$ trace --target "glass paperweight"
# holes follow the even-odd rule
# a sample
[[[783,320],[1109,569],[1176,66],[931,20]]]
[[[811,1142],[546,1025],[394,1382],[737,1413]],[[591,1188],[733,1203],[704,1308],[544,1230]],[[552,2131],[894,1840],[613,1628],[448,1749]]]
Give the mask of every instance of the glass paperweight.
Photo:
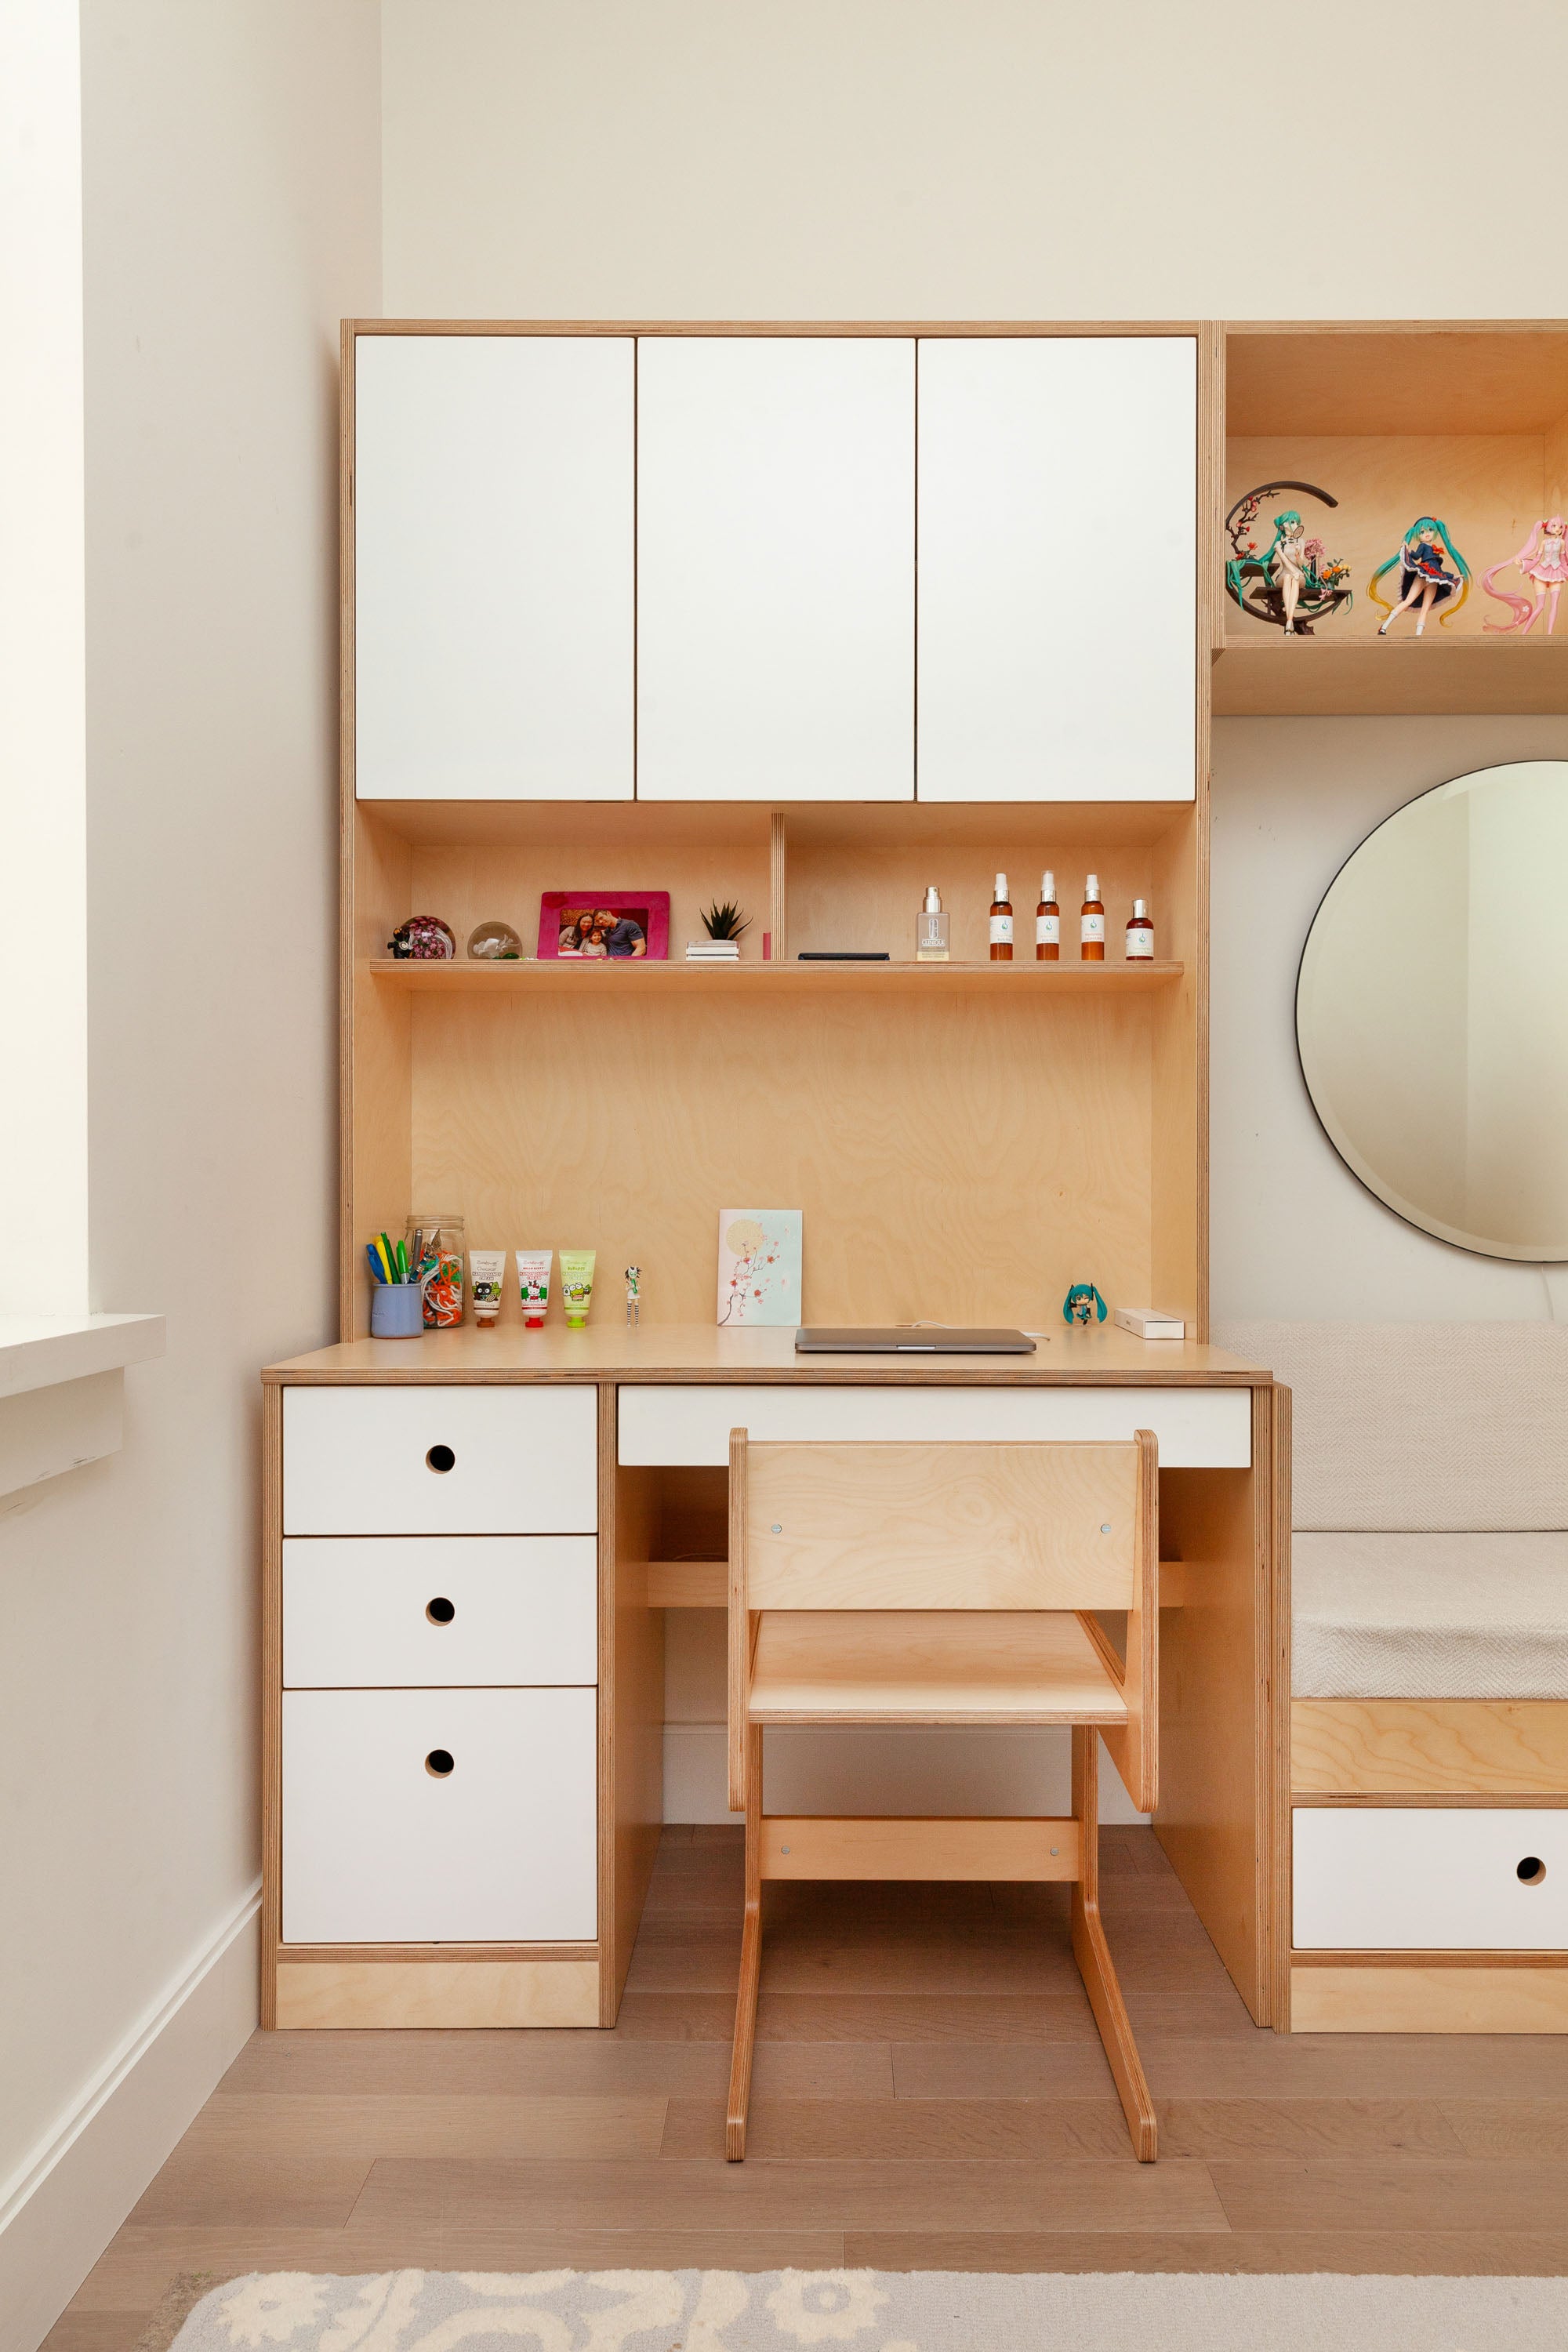
[[[520,960],[521,955],[521,941],[516,930],[503,920],[492,919],[479,923],[470,934],[467,945],[468,957],[479,960]]]

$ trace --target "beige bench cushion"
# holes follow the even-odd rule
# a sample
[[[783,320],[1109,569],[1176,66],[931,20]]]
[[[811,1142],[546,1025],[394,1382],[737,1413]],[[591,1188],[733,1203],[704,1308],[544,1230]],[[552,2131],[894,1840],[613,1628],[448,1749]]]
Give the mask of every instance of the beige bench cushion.
[[[1293,1542],[1293,1695],[1303,1697],[1360,1697],[1568,1699],[1568,1533],[1297,1533]]]
[[[1534,1530],[1568,1528],[1568,1327],[1535,1322],[1372,1324],[1303,1322],[1236,1322],[1215,1326],[1215,1342],[1269,1370],[1293,1391],[1293,1525],[1299,1530]]]

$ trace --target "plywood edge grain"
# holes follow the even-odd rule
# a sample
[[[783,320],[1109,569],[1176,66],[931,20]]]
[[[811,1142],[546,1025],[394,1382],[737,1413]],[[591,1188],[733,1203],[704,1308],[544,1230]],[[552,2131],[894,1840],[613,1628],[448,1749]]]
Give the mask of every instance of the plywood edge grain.
[[[761,1875],[769,1879],[1052,1882],[1076,1880],[1080,1869],[1079,1825],[1075,1818],[763,1816],[761,1823]]]
[[[1568,1958],[1552,1966],[1506,1964],[1367,1967],[1294,1966],[1290,1976],[1290,2025],[1292,2032],[1443,2033],[1568,2033]]]
[[[284,1963],[278,1969],[277,2025],[285,2030],[378,2029],[388,2030],[552,2028],[595,2027],[599,2024],[599,1966],[595,1960],[488,1961],[439,1959],[411,1962]]]

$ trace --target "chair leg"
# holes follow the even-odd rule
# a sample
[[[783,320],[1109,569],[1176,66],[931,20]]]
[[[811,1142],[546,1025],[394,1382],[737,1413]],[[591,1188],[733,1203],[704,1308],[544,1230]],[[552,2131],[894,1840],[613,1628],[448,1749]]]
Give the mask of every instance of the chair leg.
[[[1135,2155],[1141,2162],[1153,2162],[1157,2154],[1156,2116],[1104,1933],[1099,1904],[1098,1731],[1092,1727],[1075,1726],[1072,1732],[1073,1811],[1079,1821],[1080,1875],[1072,1887],[1071,1929],[1073,1948],[1126,2117]]]
[[[749,2106],[761,1957],[761,1844],[763,1739],[761,1729],[749,1727],[746,1736],[745,1895],[742,1943],[726,2125],[726,2159],[735,2163],[743,2159]]]

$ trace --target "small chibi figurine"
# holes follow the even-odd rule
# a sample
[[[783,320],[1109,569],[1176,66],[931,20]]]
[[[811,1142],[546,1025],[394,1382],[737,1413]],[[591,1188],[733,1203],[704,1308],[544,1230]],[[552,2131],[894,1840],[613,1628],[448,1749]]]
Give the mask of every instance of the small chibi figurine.
[[[1255,540],[1246,537],[1265,500],[1281,490],[1299,490],[1331,508],[1338,503],[1331,495],[1305,483],[1280,481],[1259,486],[1237,502],[1226,518],[1226,533],[1232,552],[1226,564],[1226,591],[1246,613],[1281,627],[1287,636],[1312,635],[1312,622],[1351,605],[1347,563],[1327,556],[1322,539],[1309,536],[1300,510],[1288,507],[1274,516],[1274,538],[1260,555]]]
[[[626,1323],[628,1328],[635,1328],[639,1327],[640,1307],[640,1267],[629,1265],[625,1271],[626,1288]]]
[[[1096,1287],[1090,1284],[1078,1283],[1070,1287],[1063,1305],[1063,1321],[1086,1327],[1093,1321],[1103,1322],[1108,1315],[1106,1304]]]
[[[1444,626],[1467,599],[1471,577],[1468,565],[1455,546],[1442,520],[1423,515],[1409,529],[1397,553],[1378,568],[1369,583],[1369,596],[1385,615],[1376,634],[1385,635],[1400,612],[1417,606],[1415,636],[1423,635],[1427,616],[1438,604],[1445,607],[1440,619]],[[1378,581],[1397,564],[1400,568],[1400,602],[1392,607],[1378,591]]]
[[[1545,609],[1547,635],[1553,633],[1561,587],[1568,578],[1568,524],[1561,514],[1555,514],[1537,521],[1523,546],[1511,557],[1483,572],[1483,587],[1489,594],[1512,607],[1512,617],[1507,624],[1484,623],[1485,629],[1491,634],[1528,633]],[[1492,586],[1499,573],[1515,566],[1532,587],[1530,599]]]
[[[456,954],[456,938],[450,928],[440,919],[430,916],[413,916],[400,926],[387,943],[388,953],[394,960],[452,960]]]

